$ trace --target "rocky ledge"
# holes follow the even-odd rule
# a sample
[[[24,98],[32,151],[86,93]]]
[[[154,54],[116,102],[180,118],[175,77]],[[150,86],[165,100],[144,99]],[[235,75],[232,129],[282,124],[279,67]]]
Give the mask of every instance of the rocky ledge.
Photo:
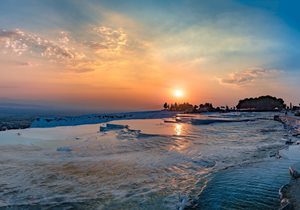
[[[295,145],[296,143],[296,151],[294,155],[293,153],[293,159],[297,160],[297,163],[296,163],[289,167],[288,171],[291,176],[291,178],[290,183],[287,184],[282,187],[279,191],[279,193],[281,201],[281,210],[294,210],[300,209],[300,144],[299,146],[300,141],[293,141],[291,140],[286,143],[288,144]],[[275,117],[274,115],[274,120],[281,122],[292,136],[296,137],[300,137],[300,117],[290,116],[282,116],[276,115]]]

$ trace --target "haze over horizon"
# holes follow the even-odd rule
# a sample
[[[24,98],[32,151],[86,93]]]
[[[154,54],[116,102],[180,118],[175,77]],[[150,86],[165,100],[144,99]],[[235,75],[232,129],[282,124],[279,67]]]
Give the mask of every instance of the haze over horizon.
[[[164,102],[185,101],[195,104],[210,102],[217,106],[222,105],[235,106],[240,98],[270,95],[283,98],[288,103],[298,104],[300,100],[300,92],[296,91],[300,86],[300,64],[298,60],[300,53],[300,15],[297,11],[300,5],[297,1],[276,0],[272,1],[244,0],[208,1],[184,0],[151,0],[147,1],[95,0],[84,1],[74,0],[31,0],[25,1],[1,0],[0,8],[0,102],[25,103],[90,110],[128,110],[159,109]],[[173,92],[178,89],[185,92],[179,100],[175,98]]]

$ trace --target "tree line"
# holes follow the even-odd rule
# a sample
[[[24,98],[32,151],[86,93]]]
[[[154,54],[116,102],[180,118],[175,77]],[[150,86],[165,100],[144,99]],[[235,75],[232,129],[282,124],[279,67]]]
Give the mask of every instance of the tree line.
[[[278,98],[268,95],[264,96],[262,96],[255,98],[247,98],[240,100],[239,101],[236,107],[229,108],[228,106],[215,107],[210,103],[205,103],[198,105],[194,105],[186,102],[184,103],[174,103],[168,104],[167,102],[163,104],[163,108],[166,110],[173,111],[181,111],[190,113],[207,112],[222,112],[238,110],[241,111],[280,111],[288,108],[282,98]],[[290,105],[289,109],[296,110],[300,109],[300,107]]]
[[[211,104],[213,103],[205,103],[198,105],[194,105],[187,102],[181,103],[174,103],[168,104],[166,101],[163,105],[164,110],[175,111],[182,111],[190,113],[210,112],[211,112],[235,110],[235,108],[230,108],[227,106],[215,107]]]

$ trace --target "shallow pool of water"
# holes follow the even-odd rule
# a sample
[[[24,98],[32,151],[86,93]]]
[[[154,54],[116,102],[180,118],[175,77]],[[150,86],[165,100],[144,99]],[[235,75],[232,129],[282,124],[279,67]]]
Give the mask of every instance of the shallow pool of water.
[[[112,124],[123,125],[129,125],[121,129],[113,129],[100,132],[98,128],[104,124],[23,130],[0,132],[0,207],[40,208],[45,207],[65,208],[114,209],[174,209],[182,207],[204,209],[250,209],[257,206],[261,209],[273,209],[278,205],[279,199],[276,195],[279,188],[288,177],[284,172],[288,161],[274,158],[277,150],[283,146],[288,137],[283,127],[280,123],[273,121],[273,113],[235,113],[204,116],[192,115],[180,115],[180,121],[160,119],[128,120],[116,121]],[[194,125],[191,119],[199,119],[208,118],[229,119],[233,122],[214,123],[206,125]]]

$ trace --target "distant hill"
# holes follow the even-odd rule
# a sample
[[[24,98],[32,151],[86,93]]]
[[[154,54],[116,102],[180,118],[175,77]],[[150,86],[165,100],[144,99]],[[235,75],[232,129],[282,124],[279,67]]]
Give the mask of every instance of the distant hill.
[[[242,110],[263,111],[272,111],[281,110],[285,108],[286,106],[283,99],[267,95],[268,96],[262,96],[255,98],[246,98],[242,100],[240,100],[237,106],[236,105],[237,109]]]

